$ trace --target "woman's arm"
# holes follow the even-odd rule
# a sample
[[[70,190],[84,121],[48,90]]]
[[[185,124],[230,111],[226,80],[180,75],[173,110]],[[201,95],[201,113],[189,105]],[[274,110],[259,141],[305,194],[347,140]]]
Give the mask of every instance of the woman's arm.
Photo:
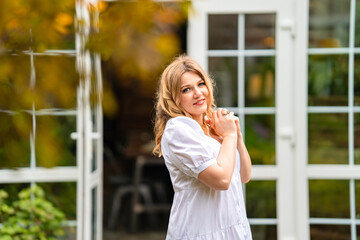
[[[198,179],[205,184],[210,187],[217,190],[226,190],[229,188],[231,180],[235,165],[236,154],[237,140],[237,135],[236,118],[232,116],[223,116],[220,109],[216,112],[215,112],[213,117],[216,130],[222,137],[223,139],[218,157],[217,158],[217,164],[212,165],[207,168],[198,175]]]
[[[250,181],[251,176],[251,172],[252,166],[251,159],[248,152],[244,142],[243,139],[241,132],[238,132],[237,141],[237,148],[240,155],[240,174],[242,183],[246,183]]]

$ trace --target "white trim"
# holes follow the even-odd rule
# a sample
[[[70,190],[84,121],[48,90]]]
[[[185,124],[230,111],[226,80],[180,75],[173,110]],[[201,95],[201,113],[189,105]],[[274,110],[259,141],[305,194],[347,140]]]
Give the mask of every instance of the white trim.
[[[313,106],[309,106],[311,107],[307,107],[308,114],[309,113],[347,113],[352,109],[349,107],[326,107],[320,106],[322,107]]]
[[[70,181],[68,182],[76,181],[78,177],[79,173],[77,167],[60,167],[48,168],[37,167],[33,168],[21,168],[14,170],[5,169],[0,171],[0,183],[16,183],[37,182],[65,182]]]
[[[350,54],[348,53],[352,50],[349,48],[309,48],[308,50],[308,54],[311,55],[329,55],[346,54]]]
[[[308,154],[307,136],[307,105],[308,101],[307,96],[308,82],[308,78],[307,74],[308,70],[308,44],[309,4],[308,0],[296,0],[294,5],[296,19],[295,36],[296,34],[293,65],[295,66],[294,71],[294,90],[295,88],[294,97],[295,101],[294,108],[297,110],[293,112],[295,125],[295,140],[296,144],[294,161],[295,175],[295,200],[296,210],[295,214],[296,222],[296,235],[298,240],[306,240],[310,239],[309,216],[309,198],[308,181],[306,177],[306,170]]]
[[[78,107],[77,118],[77,132],[71,135],[71,137],[76,137],[77,143],[77,164],[79,171],[77,182],[77,204],[76,202],[77,210],[77,214],[76,218],[77,222],[77,240],[83,239],[83,214],[84,210],[83,201],[84,196],[83,193],[84,189],[83,185],[84,185],[83,175],[84,173],[83,168],[84,163],[83,152],[83,144],[84,140],[83,131],[83,113],[82,100],[83,91],[82,84],[81,81],[77,91],[77,102]]]
[[[276,225],[278,224],[278,220],[275,218],[249,218],[248,220],[251,225]]]
[[[355,180],[353,179],[351,180],[350,181],[350,210],[351,228],[351,239],[356,239],[356,205],[355,201],[356,197],[355,190]],[[360,224],[360,220],[359,218],[359,222]]]
[[[352,221],[351,219],[335,218],[310,218],[309,223],[312,224],[321,224],[338,225],[349,225],[353,222]],[[360,224],[360,220],[355,220],[356,225],[357,224]]]
[[[307,174],[306,174],[309,179],[360,179],[360,165],[350,166],[352,165],[329,165],[311,164],[313,165],[308,165],[307,170]]]
[[[207,55],[210,57],[228,57],[247,56],[245,57],[252,56],[275,56],[276,54],[276,50],[274,49],[254,50],[247,50],[241,49],[239,50],[209,50],[207,51]]]
[[[276,180],[279,178],[280,172],[279,174],[279,169],[277,165],[253,165],[252,168],[252,173],[251,180]]]

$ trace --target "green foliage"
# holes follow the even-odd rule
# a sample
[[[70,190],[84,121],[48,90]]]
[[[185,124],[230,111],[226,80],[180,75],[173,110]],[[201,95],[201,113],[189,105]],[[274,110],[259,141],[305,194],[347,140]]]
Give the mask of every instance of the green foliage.
[[[18,195],[18,199],[10,204],[7,204],[6,199],[8,198],[8,194],[5,190],[0,190],[0,219],[2,226],[0,229],[0,240],[31,240],[33,239],[48,240],[56,239],[65,234],[64,229],[66,219],[65,214],[58,209],[50,202],[45,199],[45,194],[42,188],[36,185],[34,186],[20,191]]]
[[[54,109],[67,110],[77,108],[77,89],[83,73],[79,67],[76,56],[51,54],[43,55],[46,50],[76,50],[75,35],[84,33],[84,28],[87,28],[86,43],[87,48],[91,53],[91,58],[96,53],[100,54],[102,59],[108,62],[108,68],[103,66],[104,72],[111,72],[110,76],[103,76],[101,100],[99,97],[96,79],[97,73],[91,68],[92,87],[91,100],[102,101],[104,114],[110,116],[116,114],[119,103],[114,92],[119,86],[137,85],[142,94],[152,97],[160,73],[165,64],[180,51],[180,42],[178,36],[181,26],[185,22],[189,3],[185,1],[170,3],[153,2],[149,0],[109,2],[98,0],[96,6],[92,4],[87,5],[90,15],[90,22],[87,26],[86,17],[76,11],[76,5],[85,2],[72,0],[8,0],[0,2],[0,134],[0,168],[9,168],[28,167],[30,156],[30,135],[35,134],[35,152],[37,166],[46,167],[74,165],[74,152],[69,150],[75,145],[67,133],[76,131],[73,124],[64,125],[60,118],[35,117],[36,129],[33,129],[34,123],[31,114],[32,110]],[[31,57],[29,52],[34,52],[35,56]],[[48,129],[55,129],[52,133]]]

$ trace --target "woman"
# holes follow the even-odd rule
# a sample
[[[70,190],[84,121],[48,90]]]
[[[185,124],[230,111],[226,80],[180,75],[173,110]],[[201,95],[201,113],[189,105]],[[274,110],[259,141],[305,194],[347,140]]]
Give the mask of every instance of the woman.
[[[212,81],[197,63],[187,56],[179,56],[164,71],[161,77],[157,97],[155,125],[156,145],[153,153],[164,157],[166,165],[169,171],[175,193],[169,221],[167,236],[167,240],[180,239],[247,240],[252,238],[250,229],[245,210],[241,184],[249,181],[251,174],[251,161],[240,131],[239,119],[225,109],[215,110]]]

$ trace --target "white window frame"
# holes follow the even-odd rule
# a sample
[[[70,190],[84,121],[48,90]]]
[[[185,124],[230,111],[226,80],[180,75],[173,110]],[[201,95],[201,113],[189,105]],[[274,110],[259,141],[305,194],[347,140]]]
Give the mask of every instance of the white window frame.
[[[76,0],[76,18],[83,21],[84,25],[79,26],[80,31],[76,33],[75,39],[76,43],[76,49],[72,50],[50,50],[40,53],[36,53],[31,50],[22,52],[30,57],[31,67],[30,87],[35,86],[36,78],[34,63],[34,56],[54,56],[59,55],[63,56],[76,57],[76,68],[84,77],[80,80],[77,92],[77,110],[59,109],[49,109],[35,110],[34,104],[32,110],[23,110],[32,116],[33,122],[33,127],[30,136],[31,154],[29,167],[14,170],[10,169],[0,169],[0,183],[28,183],[32,184],[40,182],[52,183],[59,182],[73,182],[77,184],[76,203],[76,221],[69,221],[70,226],[76,226],[76,239],[80,240],[85,239],[102,240],[102,207],[103,183],[102,179],[103,169],[102,153],[103,145],[102,109],[101,104],[102,85],[100,56],[89,52],[85,47],[89,32],[90,22],[90,17],[88,9],[90,3],[95,9],[94,21],[98,21],[98,14],[96,11],[96,6],[97,0]],[[54,116],[72,116],[76,117],[76,132],[72,133],[69,137],[76,141],[77,149],[76,158],[77,166],[45,168],[36,166],[35,146],[36,132],[36,117],[41,115]],[[95,74],[97,93],[97,102],[92,107],[90,103],[91,79],[91,74]],[[97,139],[95,160],[93,158],[93,139]],[[96,207],[92,201],[92,190],[96,188]],[[92,211],[95,206],[96,212],[96,223],[92,223]],[[96,161],[96,168],[93,172],[92,165],[92,161]],[[15,112],[1,110],[10,114],[18,114]],[[96,234],[94,234],[93,228],[96,228]],[[92,111],[96,115],[92,118]],[[91,54],[95,56],[91,60]]]
[[[188,54],[197,61],[207,70],[208,66],[207,60],[210,55],[217,52],[208,51],[207,13],[227,14],[243,14],[272,12],[276,14],[276,91],[276,165],[266,166],[253,165],[252,180],[276,180],[276,195],[278,239],[310,239],[310,223],[318,223],[351,224],[351,239],[356,239],[356,225],[360,223],[355,214],[355,180],[360,180],[360,165],[354,165],[353,153],[354,147],[354,124],[353,113],[360,113],[360,107],[353,105],[354,91],[353,87],[354,53],[360,53],[360,48],[355,48],[353,38],[350,42],[349,48],[343,49],[308,49],[309,7],[309,0],[293,0],[261,1],[263,0],[245,1],[227,0],[223,1],[208,0],[206,1],[193,1],[194,13],[189,18],[188,41]],[[308,107],[307,102],[308,88],[307,84],[308,72],[308,54],[320,52],[325,54],[333,52],[338,53],[349,53],[349,107]],[[349,113],[349,165],[308,165],[308,128],[307,124],[308,114],[315,112],[342,112]],[[349,180],[350,186],[350,219],[321,219],[309,218],[309,189],[308,182],[313,179],[342,179]],[[351,15],[350,38],[354,37],[355,9],[355,0],[350,0],[352,8]],[[251,224],[265,223],[263,221],[250,219]]]
[[[216,53],[208,50],[207,14],[240,14],[263,13],[276,13],[276,65],[275,69],[276,79],[276,93],[282,92],[284,94],[276,94],[275,100],[276,104],[275,108],[267,108],[266,111],[271,111],[268,113],[275,113],[276,123],[276,165],[271,165],[253,166],[252,180],[276,180],[276,192],[277,218],[275,222],[277,226],[278,239],[293,239],[303,234],[298,234],[295,226],[297,213],[295,208],[296,196],[296,192],[293,187],[295,183],[293,165],[295,150],[295,132],[293,115],[289,114],[293,111],[294,105],[294,100],[292,97],[294,91],[293,74],[294,67],[293,62],[294,26],[293,6],[291,1],[286,0],[268,1],[257,0],[253,1],[243,1],[229,0],[223,1],[210,0],[206,1],[193,1],[194,13],[189,17],[188,40],[188,54],[202,65],[204,69],[208,70],[208,65],[207,61],[208,57]],[[249,219],[251,224],[275,224],[271,219]],[[246,108],[247,111],[255,113],[259,110],[262,112],[266,109],[252,108]],[[236,112],[246,111],[245,110],[239,106]],[[289,192],[294,192],[294,194],[289,194]],[[307,239],[301,237],[298,239]]]
[[[360,225],[360,220],[355,217],[355,180],[360,180],[360,165],[354,165],[354,122],[353,113],[360,113],[360,108],[353,105],[354,95],[354,53],[360,53],[360,48],[355,48],[354,44],[355,28],[355,4],[356,0],[349,0],[351,5],[350,18],[350,35],[348,48],[308,48],[309,8],[309,0],[303,1],[297,0],[297,9],[296,14],[297,18],[295,58],[294,60],[297,67],[295,70],[295,88],[300,90],[295,92],[296,106],[295,116],[296,128],[302,131],[297,131],[296,139],[298,151],[297,152],[295,162],[298,175],[296,179],[299,199],[298,207],[302,209],[299,213],[299,232],[304,231],[310,239],[310,224],[343,224],[350,225],[351,229],[351,239],[356,240],[356,224]],[[308,106],[308,94],[307,90],[308,84],[308,56],[312,54],[349,54],[348,81],[348,106],[342,107],[314,107]],[[348,133],[349,155],[349,164],[308,164],[308,126],[307,121],[309,113],[348,113]],[[350,187],[349,191],[350,197],[350,219],[309,218],[309,192],[308,181],[314,179],[330,179],[349,180]]]

